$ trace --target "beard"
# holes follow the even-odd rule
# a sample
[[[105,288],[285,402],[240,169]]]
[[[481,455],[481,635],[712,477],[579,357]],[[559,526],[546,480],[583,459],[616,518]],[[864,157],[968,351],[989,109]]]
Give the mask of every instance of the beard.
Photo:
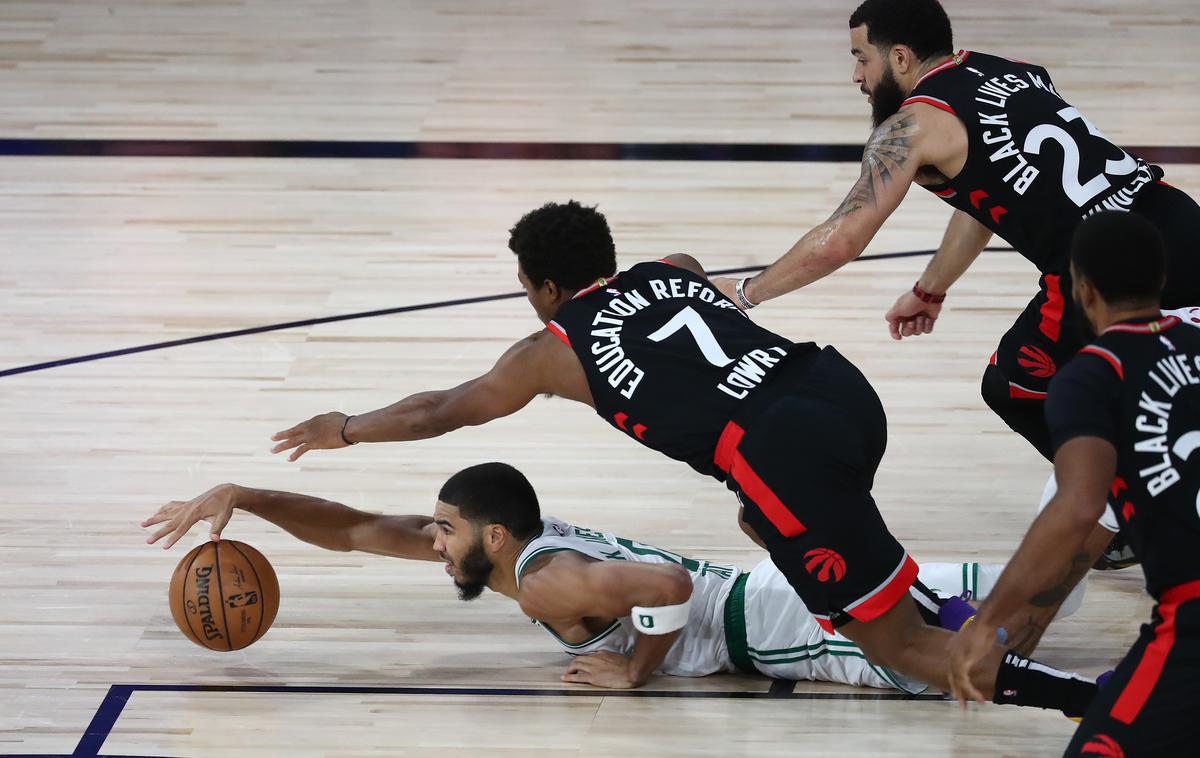
[[[885,121],[897,113],[906,97],[899,85],[889,64],[886,64],[883,76],[877,86],[870,93],[872,101],[872,113],[873,127],[877,128]]]
[[[494,567],[490,561],[483,546],[482,540],[477,540],[459,563],[459,568],[462,578],[455,578],[454,583],[458,589],[460,599],[464,601],[471,601],[480,596],[487,585]]]

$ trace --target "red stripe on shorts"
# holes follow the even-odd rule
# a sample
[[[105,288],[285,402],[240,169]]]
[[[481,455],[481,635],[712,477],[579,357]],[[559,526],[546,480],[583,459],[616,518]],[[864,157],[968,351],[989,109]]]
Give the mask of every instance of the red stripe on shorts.
[[[734,422],[730,421],[722,432],[714,453],[714,463],[721,470],[728,474],[763,513],[783,537],[794,537],[808,530],[805,527],[752,468],[737,449],[744,435],[744,430]]]
[[[1167,590],[1161,594],[1158,611],[1163,621],[1154,629],[1155,637],[1147,646],[1131,678],[1110,710],[1110,716],[1126,724],[1132,724],[1150,696],[1160,677],[1175,639],[1175,616],[1177,608],[1183,602],[1200,598],[1200,580],[1186,583]]]
[[[1042,320],[1039,326],[1040,331],[1053,342],[1058,342],[1061,331],[1061,322],[1063,314],[1064,300],[1060,286],[1060,275],[1045,275],[1047,301],[1040,308]]]
[[[1047,397],[1047,393],[1038,391],[1030,390],[1014,383],[1010,382],[1010,398],[1015,399],[1022,399],[1043,400]]]
[[[875,591],[847,607],[846,612],[858,621],[869,622],[887,612],[906,595],[918,576],[918,566],[912,558],[906,554],[903,561],[893,577]]]

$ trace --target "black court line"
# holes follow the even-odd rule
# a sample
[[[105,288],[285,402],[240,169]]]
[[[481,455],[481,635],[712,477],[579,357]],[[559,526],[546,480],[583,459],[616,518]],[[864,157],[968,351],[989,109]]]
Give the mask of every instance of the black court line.
[[[783,699],[803,701],[835,700],[840,701],[946,701],[942,695],[915,695],[893,692],[822,693],[816,692],[794,692],[795,680],[774,680],[768,691],[685,691],[663,690],[619,690],[555,688],[406,687],[348,686],[230,685],[146,684],[115,684],[111,686],[73,752],[69,754],[20,754],[48,758],[126,758],[122,756],[99,753],[134,692],[221,692],[299,695],[307,694],[336,695],[366,694],[371,695],[526,697],[580,697],[603,698],[612,697],[678,699]],[[11,757],[19,754],[3,754]]]
[[[689,161],[700,162],[860,162],[863,144],[793,143],[667,143],[436,141],[251,140],[135,139],[86,139],[0,138],[0,156],[169,157],[240,158],[347,159],[580,160]],[[1155,163],[1200,163],[1200,146],[1131,146],[1125,150]]]
[[[61,359],[0,370],[0,378],[69,365],[230,338],[357,319],[452,307],[524,297],[524,292],[505,293],[442,301],[294,321],[209,334]],[[921,250],[860,256],[856,261],[889,259],[932,255],[934,250]],[[709,275],[722,275],[763,271],[765,265],[739,268],[710,271]],[[1011,248],[986,248],[992,252],[1011,252]]]

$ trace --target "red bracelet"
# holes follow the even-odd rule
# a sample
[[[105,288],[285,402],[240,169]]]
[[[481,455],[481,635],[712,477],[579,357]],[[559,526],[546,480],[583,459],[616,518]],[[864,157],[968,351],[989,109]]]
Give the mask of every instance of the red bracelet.
[[[946,298],[946,294],[933,294],[926,292],[920,288],[919,281],[913,285],[912,292],[917,298],[926,303],[939,304],[944,302]]]

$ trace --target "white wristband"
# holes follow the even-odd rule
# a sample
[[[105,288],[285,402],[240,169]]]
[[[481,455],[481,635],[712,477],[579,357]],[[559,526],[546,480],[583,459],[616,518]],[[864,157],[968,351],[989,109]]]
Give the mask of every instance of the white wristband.
[[[675,631],[685,626],[688,620],[691,598],[689,597],[685,602],[675,605],[648,607],[634,606],[631,610],[631,617],[633,625],[639,632],[649,635],[664,635]]]

